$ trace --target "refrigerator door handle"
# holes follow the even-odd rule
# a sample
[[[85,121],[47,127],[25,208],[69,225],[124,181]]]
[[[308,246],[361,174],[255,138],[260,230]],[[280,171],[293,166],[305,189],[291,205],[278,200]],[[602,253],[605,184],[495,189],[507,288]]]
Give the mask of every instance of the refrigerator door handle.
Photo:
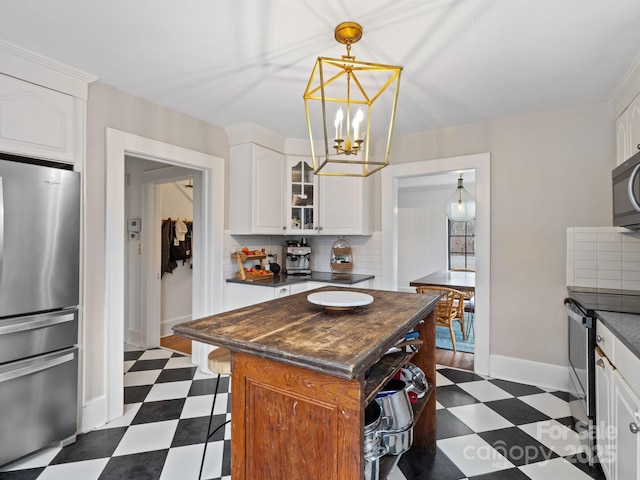
[[[4,373],[0,373],[0,383],[33,374],[74,360],[75,357],[74,352],[70,352],[63,355],[52,358],[39,362],[27,365],[21,368],[19,367],[14,370],[11,370]]]
[[[22,317],[17,320],[7,324],[0,324],[0,335],[23,332],[65,323],[75,321],[75,312],[65,312],[65,313],[56,315],[40,315],[36,316]]]

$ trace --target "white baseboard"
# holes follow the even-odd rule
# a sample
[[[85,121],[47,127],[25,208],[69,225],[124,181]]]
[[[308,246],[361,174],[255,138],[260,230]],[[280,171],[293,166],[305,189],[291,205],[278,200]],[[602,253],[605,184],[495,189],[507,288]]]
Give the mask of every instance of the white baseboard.
[[[570,380],[568,367],[561,366],[508,357],[497,355],[490,355],[490,377],[494,378],[532,385],[547,389],[565,391],[570,391]]]
[[[163,337],[168,336],[173,334],[172,327],[181,323],[187,322],[193,320],[192,315],[185,315],[185,316],[168,319],[161,322],[161,329],[160,336]]]
[[[81,423],[79,430],[83,433],[88,432],[106,424],[106,396],[102,396],[85,403],[82,408]]]

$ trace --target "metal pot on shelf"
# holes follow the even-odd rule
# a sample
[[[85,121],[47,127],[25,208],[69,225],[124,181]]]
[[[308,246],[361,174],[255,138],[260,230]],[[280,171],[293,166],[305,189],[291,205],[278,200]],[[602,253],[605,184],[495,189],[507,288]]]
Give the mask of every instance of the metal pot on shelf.
[[[382,419],[380,427],[380,431],[382,443],[388,449],[388,453],[392,455],[398,455],[408,450],[413,442],[413,412],[407,391],[407,386],[406,382],[396,379],[391,379],[375,397],[375,401],[380,405],[382,413]]]
[[[268,258],[269,270],[275,274],[273,275],[275,275],[279,274],[280,270],[280,266],[277,262],[277,254],[268,254]]]
[[[388,448],[381,444],[381,439],[380,428],[382,421],[382,412],[380,406],[376,401],[371,401],[365,408],[364,443],[364,457],[365,461],[364,468],[364,480],[379,480],[379,459],[388,453]]]

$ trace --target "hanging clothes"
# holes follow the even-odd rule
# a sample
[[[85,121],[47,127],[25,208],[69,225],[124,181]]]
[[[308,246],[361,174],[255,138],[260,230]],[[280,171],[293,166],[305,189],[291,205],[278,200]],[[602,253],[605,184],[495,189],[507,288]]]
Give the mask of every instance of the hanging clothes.
[[[192,247],[192,233],[193,223],[190,221],[183,221],[179,219],[173,222],[170,218],[162,221],[162,254],[161,277],[166,272],[172,273],[178,265],[177,261],[182,259],[183,265],[188,262],[191,267]]]
[[[165,272],[171,273],[177,266],[177,262],[171,258],[171,246],[173,238],[173,223],[170,217],[162,222],[161,231],[161,279]]]

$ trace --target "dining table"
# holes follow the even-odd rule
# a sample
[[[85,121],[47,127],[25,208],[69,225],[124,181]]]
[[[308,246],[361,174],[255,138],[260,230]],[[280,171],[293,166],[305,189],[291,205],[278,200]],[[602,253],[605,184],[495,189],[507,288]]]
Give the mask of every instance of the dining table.
[[[435,286],[451,288],[472,296],[475,290],[475,272],[451,270],[446,270],[442,271],[437,271],[410,282],[410,286],[418,287],[421,286]]]

